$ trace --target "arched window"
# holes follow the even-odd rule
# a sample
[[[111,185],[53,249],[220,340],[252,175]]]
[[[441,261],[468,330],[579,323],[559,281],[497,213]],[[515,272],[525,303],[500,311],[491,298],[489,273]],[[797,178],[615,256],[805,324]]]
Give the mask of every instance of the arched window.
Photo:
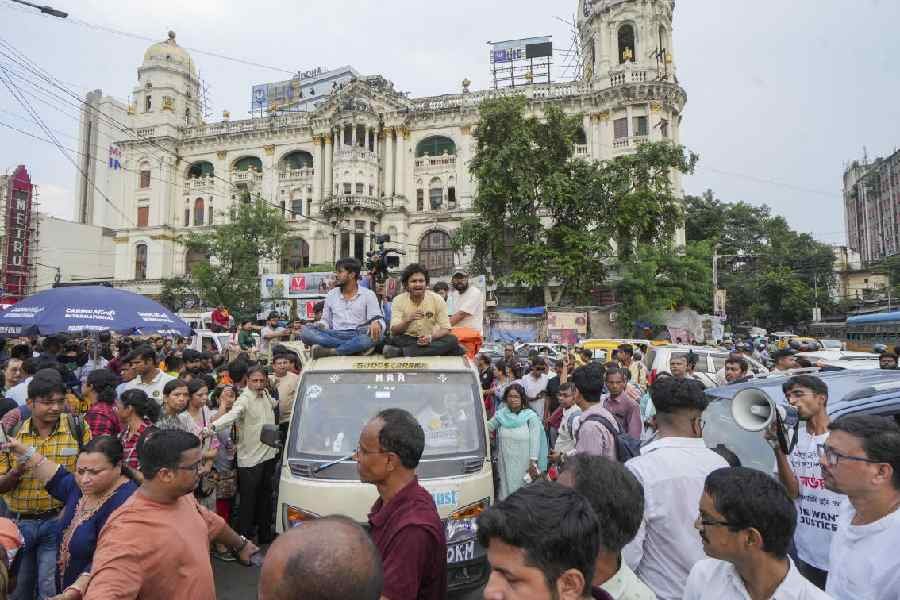
[[[303,151],[295,151],[286,155],[282,160],[282,170],[294,170],[313,167],[313,157],[309,152]]]
[[[574,143],[578,145],[587,145],[587,139],[586,134],[583,128],[579,127],[576,132],[574,138]]]
[[[262,164],[261,159],[251,156],[241,158],[234,163],[233,170],[238,171],[246,171],[253,167],[258,172],[262,172]]]
[[[636,51],[635,44],[635,35],[633,26],[629,24],[625,24],[620,27],[618,31],[618,51],[619,65],[628,62],[635,62]]]
[[[184,274],[189,277],[192,276],[194,267],[200,264],[206,263],[208,260],[207,256],[201,251],[193,249],[188,249],[185,255]]]
[[[445,153],[449,155],[456,155],[456,144],[449,138],[441,136],[433,136],[423,140],[417,145],[416,152],[416,157],[421,157],[427,155],[434,157],[441,156]]]
[[[136,245],[135,252],[135,280],[147,280],[148,256],[148,246],[143,243]]]
[[[453,267],[453,254],[450,243],[450,237],[446,232],[440,231],[431,231],[426,234],[419,243],[419,263],[426,267],[432,277],[438,276],[449,275]]]
[[[194,203],[194,226],[200,226],[204,225],[205,209],[205,204],[203,198],[197,198]]]
[[[443,200],[443,188],[441,180],[438,177],[431,180],[429,187],[429,201],[431,210],[439,210],[442,208]]]
[[[293,273],[310,265],[310,251],[308,243],[301,238],[294,238],[287,241],[283,247],[281,261],[281,273]]]
[[[188,171],[188,178],[190,179],[204,177],[214,177],[214,168],[213,164],[207,161],[200,161],[192,164],[191,165]]]

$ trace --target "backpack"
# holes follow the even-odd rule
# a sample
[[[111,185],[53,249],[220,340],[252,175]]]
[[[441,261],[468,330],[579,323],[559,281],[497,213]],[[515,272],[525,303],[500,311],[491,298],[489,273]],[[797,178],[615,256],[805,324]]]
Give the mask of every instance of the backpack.
[[[79,455],[83,450],[84,421],[82,417],[68,413],[64,413],[64,416],[68,419],[69,431],[72,436],[76,439]],[[15,437],[20,430],[26,419],[27,418],[23,415],[19,422],[17,423],[9,433],[9,437]]]
[[[617,428],[606,418],[600,415],[594,414],[586,416],[582,415],[579,428],[575,435],[577,445],[583,424],[589,422],[595,422],[599,423],[609,431],[613,435],[616,451],[616,457],[620,463],[624,463],[630,459],[640,455],[641,442],[623,431]]]

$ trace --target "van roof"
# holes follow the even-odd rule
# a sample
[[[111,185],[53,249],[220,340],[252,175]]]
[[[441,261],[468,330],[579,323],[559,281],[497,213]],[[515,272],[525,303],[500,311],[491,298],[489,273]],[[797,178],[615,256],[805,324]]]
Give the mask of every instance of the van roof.
[[[321,358],[304,365],[304,372],[337,371],[375,371],[416,370],[439,371],[472,371],[472,364],[466,357],[417,357],[386,359],[380,355],[372,355],[370,356],[345,356]]]

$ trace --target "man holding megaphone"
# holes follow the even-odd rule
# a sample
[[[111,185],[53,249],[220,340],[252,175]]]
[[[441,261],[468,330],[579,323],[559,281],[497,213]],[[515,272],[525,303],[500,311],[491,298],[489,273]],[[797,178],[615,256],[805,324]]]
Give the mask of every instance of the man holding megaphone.
[[[828,387],[820,378],[810,375],[796,375],[787,380],[782,387],[788,403],[798,412],[801,422],[793,449],[787,455],[778,439],[778,420],[773,421],[766,434],[767,439],[772,447],[776,458],[776,474],[796,503],[798,519],[794,540],[797,556],[796,563],[799,571],[819,588],[824,589],[829,569],[828,556],[832,537],[837,528],[837,521],[841,506],[847,498],[826,489],[818,454],[818,446],[826,443],[829,434],[828,427],[830,421],[827,411]]]

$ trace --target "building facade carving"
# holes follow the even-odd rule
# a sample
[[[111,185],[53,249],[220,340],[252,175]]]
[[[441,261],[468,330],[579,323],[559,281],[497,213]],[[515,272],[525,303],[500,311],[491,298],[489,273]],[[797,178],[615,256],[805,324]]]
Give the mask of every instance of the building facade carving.
[[[472,92],[466,80],[460,93],[410,99],[381,76],[360,76],[334,89],[327,100],[306,111],[208,123],[202,122],[196,66],[188,53],[175,42],[175,33],[146,51],[132,95],[133,105],[93,92],[82,117],[81,138],[84,148],[102,156],[100,137],[113,140],[109,147],[121,155],[118,166],[93,180],[102,194],[79,180],[78,221],[111,227],[116,231],[115,282],[143,293],[158,294],[163,279],[184,275],[191,259],[176,241],[185,231],[218,225],[226,220],[229,207],[249,195],[258,196],[282,212],[291,229],[290,260],[262,265],[270,273],[286,265],[299,268],[351,254],[363,258],[379,234],[391,234],[392,242],[406,251],[404,262],[423,260],[440,275],[465,259],[449,251],[449,236],[471,212],[476,187],[467,167],[473,156],[479,105],[486,99],[515,94],[527,96],[529,112],[540,115],[551,104],[583,117],[583,132],[573,153],[579,158],[602,161],[631,151],[642,141],[678,140],[686,94],[677,81],[670,47],[674,0],[580,0],[578,26],[583,46],[582,76],[578,81]],[[118,129],[95,116],[98,109],[124,125]],[[677,191],[681,181],[673,174]]]

